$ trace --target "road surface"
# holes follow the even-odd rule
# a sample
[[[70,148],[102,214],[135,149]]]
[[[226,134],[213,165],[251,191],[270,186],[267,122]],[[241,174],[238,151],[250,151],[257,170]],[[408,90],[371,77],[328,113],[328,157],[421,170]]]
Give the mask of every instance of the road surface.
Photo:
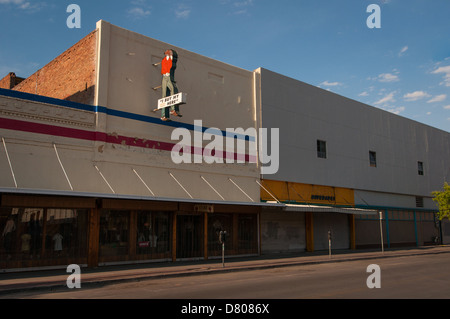
[[[94,288],[69,289],[62,292],[27,292],[11,295],[1,296],[1,298],[48,299],[220,299],[353,299],[403,299],[407,298],[434,299],[450,298],[450,277],[449,273],[450,253],[400,257],[326,263],[259,270],[243,271],[173,278],[146,280],[139,282],[117,284]],[[376,276],[373,271],[368,272],[368,267],[371,263],[379,266],[379,278],[380,288],[369,288],[367,284],[368,276]]]

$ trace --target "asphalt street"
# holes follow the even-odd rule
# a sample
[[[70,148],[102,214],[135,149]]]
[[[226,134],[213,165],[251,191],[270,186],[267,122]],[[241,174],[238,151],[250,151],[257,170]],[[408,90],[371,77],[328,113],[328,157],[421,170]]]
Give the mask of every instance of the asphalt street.
[[[448,276],[448,267],[450,260],[449,253],[358,260],[351,260],[332,263],[309,264],[244,271],[204,274],[121,283],[98,287],[75,289],[58,292],[32,291],[15,294],[12,298],[37,299],[209,299],[225,300],[230,299],[403,299],[450,299],[450,276]],[[379,265],[379,278],[380,288],[369,288],[367,282],[373,272],[368,270],[368,265]],[[7,298],[12,296],[3,295],[2,298]]]

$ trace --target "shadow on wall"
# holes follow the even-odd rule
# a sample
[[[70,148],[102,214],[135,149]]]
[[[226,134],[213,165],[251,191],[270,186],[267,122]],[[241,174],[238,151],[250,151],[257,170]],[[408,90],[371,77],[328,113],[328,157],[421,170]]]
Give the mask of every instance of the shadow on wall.
[[[93,85],[88,88],[87,86],[85,90],[79,91],[68,97],[64,99],[73,102],[85,104],[90,105],[94,105],[95,95],[95,85]]]

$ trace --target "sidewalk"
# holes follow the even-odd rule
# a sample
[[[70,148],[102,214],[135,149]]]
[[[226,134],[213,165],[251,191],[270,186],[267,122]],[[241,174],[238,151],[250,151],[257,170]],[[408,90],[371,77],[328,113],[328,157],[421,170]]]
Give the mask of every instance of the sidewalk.
[[[104,266],[93,269],[81,268],[81,288],[89,288],[118,283],[183,276],[201,275],[224,272],[254,270],[299,265],[305,265],[356,260],[387,258],[418,255],[450,253],[450,246],[446,245],[439,246],[428,246],[412,248],[392,249],[385,250],[383,254],[380,250],[358,250],[354,251],[348,250],[340,250],[332,251],[331,258],[327,251],[308,253],[265,255],[253,257],[247,257],[225,258],[225,267],[223,267],[221,259],[194,261],[184,261],[172,263],[155,263],[109,266]],[[66,280],[72,274],[66,272],[65,268],[55,270],[45,270],[16,273],[0,273],[0,296],[15,293],[31,291],[44,291],[67,290]]]

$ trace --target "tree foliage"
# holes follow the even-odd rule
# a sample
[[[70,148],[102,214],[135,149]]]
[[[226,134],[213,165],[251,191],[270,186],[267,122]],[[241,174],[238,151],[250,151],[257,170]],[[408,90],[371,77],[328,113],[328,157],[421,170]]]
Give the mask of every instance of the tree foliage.
[[[437,202],[439,210],[438,216],[441,221],[444,217],[450,219],[450,185],[446,182],[445,182],[443,191],[436,191],[432,192],[433,197],[433,201]]]

